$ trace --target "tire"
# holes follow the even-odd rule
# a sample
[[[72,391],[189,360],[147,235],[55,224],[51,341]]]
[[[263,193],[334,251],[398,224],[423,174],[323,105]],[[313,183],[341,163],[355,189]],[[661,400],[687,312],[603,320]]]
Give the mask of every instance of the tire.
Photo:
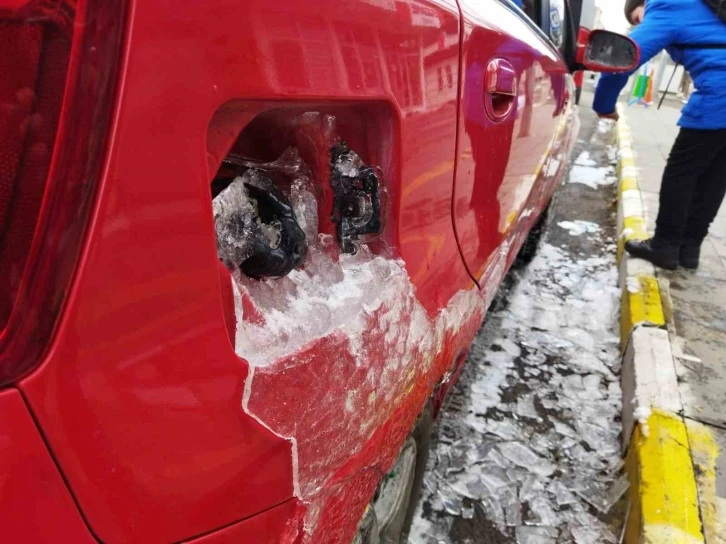
[[[433,403],[430,399],[426,405],[411,436],[416,440],[417,446],[416,473],[414,479],[408,508],[404,521],[401,542],[403,543],[407,542],[413,519],[421,495],[423,484],[423,479],[426,469],[430,450],[434,417],[434,408]]]
[[[517,258],[518,264],[523,265],[529,264],[535,256],[542,236],[545,230],[547,219],[549,213],[550,205],[548,204],[533,227],[528,234],[518,254]]]
[[[422,488],[430,447],[433,424],[433,403],[429,400],[418,419],[414,429],[407,439],[392,469],[381,481],[375,497],[367,509],[353,544],[406,544]],[[391,500],[386,487],[390,482],[402,473],[412,475],[401,482],[400,487],[395,487],[395,500]],[[413,468],[409,466],[414,458],[415,460]],[[385,494],[389,498],[382,498]],[[380,523],[377,517],[381,517]]]

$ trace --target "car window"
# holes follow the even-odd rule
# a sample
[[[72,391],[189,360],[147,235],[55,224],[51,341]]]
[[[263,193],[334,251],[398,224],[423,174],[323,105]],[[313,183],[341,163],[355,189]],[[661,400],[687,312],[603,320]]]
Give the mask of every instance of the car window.
[[[565,24],[564,24],[566,15],[565,10],[565,4],[564,0],[549,0],[549,24],[548,35],[557,48],[562,51],[565,43]]]
[[[564,54],[566,46],[566,9],[565,0],[499,0],[506,4],[515,5],[519,7],[529,20],[532,23],[547,37],[558,50]]]
[[[528,15],[531,20],[541,28],[541,13],[540,4],[539,0],[521,0],[521,4],[520,6],[524,12]]]

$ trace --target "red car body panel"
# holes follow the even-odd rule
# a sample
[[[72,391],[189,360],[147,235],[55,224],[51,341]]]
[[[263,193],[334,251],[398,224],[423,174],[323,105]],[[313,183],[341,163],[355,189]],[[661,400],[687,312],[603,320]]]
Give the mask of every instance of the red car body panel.
[[[296,544],[302,541],[303,534],[302,515],[304,510],[296,499],[290,499],[282,504],[242,521],[212,532],[189,541],[190,544],[216,544],[239,543],[269,544],[290,543]]]
[[[553,157],[564,151],[562,136],[555,136],[568,99],[566,75],[567,71],[556,51],[531,31],[527,22],[498,0],[460,0],[465,17],[462,57],[462,85],[460,90],[459,147],[453,211],[462,254],[472,276],[484,287],[492,282],[482,275],[497,253],[517,247],[547,202],[542,197],[558,179],[559,170],[547,168]],[[487,64],[494,59],[503,59],[515,69],[517,95],[510,98],[512,110],[503,120],[493,120],[486,107],[489,94],[482,91]]]
[[[0,392],[0,486],[0,520],[4,542],[54,542],[62,535],[67,542],[88,543],[96,542],[78,511],[31,417],[18,389],[8,388]]]
[[[576,125],[569,99],[571,85],[561,58],[515,14],[495,1],[455,3],[451,0],[316,0],[309,3],[215,0],[193,3],[131,2],[115,117],[97,201],[75,277],[50,349],[41,366],[18,384],[91,531],[104,542],[164,542],[198,538],[198,542],[350,542],[381,477],[387,472],[437,383],[450,388],[449,375],[468,348],[501,281],[531,225],[548,202],[564,168]],[[217,255],[209,185],[225,155],[239,144],[240,132],[261,125],[254,140],[274,158],[295,143],[310,163],[327,167],[329,156],[304,142],[322,138],[320,130],[298,125],[307,110],[335,116],[338,133],[370,164],[379,165],[389,195],[384,232],[357,261],[347,261],[326,247],[316,257],[342,275],[347,263],[384,274],[370,282],[382,291],[356,316],[355,331],[333,327],[270,356],[245,349],[247,337],[274,325],[254,286],[237,280],[233,296]],[[494,56],[515,64],[524,100],[498,125],[478,118],[463,103],[482,89],[471,67]],[[333,233],[326,202],[319,202],[320,232]],[[283,138],[270,127],[289,127]]]

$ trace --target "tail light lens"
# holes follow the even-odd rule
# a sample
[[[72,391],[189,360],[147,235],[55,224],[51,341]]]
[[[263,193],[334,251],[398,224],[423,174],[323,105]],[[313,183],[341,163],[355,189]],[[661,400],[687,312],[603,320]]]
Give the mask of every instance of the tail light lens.
[[[126,0],[0,0],[0,386],[21,377],[36,365],[46,350],[70,284],[104,160],[125,22]]]

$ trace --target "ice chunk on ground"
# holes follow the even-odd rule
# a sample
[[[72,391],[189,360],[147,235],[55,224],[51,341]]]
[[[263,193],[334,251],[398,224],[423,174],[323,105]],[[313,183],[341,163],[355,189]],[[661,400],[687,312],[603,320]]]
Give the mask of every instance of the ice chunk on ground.
[[[497,497],[490,496],[480,501],[487,518],[499,526],[506,526],[506,518],[503,506]]]
[[[612,507],[622,496],[628,488],[628,479],[623,476],[614,481],[609,490],[604,483],[594,480],[590,480],[583,488],[575,490],[576,494],[583,498],[586,502],[594,507],[599,511],[606,514]]]
[[[560,532],[555,528],[549,527],[518,526],[515,531],[516,544],[556,544]]]
[[[492,494],[496,494],[501,491],[501,489],[508,485],[510,481],[505,472],[502,468],[494,466],[489,466],[485,472],[482,472],[479,476],[482,482]]]
[[[447,536],[448,530],[440,527],[427,520],[421,515],[422,511],[420,503],[417,508],[409,535],[409,544],[445,544],[448,540]]]
[[[456,483],[459,485],[453,485],[451,487],[465,497],[479,500],[490,495],[490,490],[482,480],[479,474],[475,473],[464,478],[465,481]],[[461,485],[463,483],[463,490]]]
[[[601,388],[601,376],[594,374],[590,374],[585,376],[582,381],[585,392],[590,399],[601,399],[605,396]]]
[[[606,134],[612,130],[612,126],[615,121],[608,119],[598,119],[597,129],[599,133]]]
[[[502,490],[500,497],[502,502],[505,516],[505,524],[512,527],[522,524],[522,514],[520,501],[518,497],[516,485],[511,485],[511,484]]]
[[[559,480],[553,480],[547,488],[548,492],[555,497],[556,502],[558,506],[567,505],[577,502],[577,499],[573,493]]]
[[[461,514],[464,519],[471,519],[474,517],[474,513],[475,509],[473,504],[471,505],[466,505],[462,506],[462,514]]]
[[[588,166],[590,167],[598,165],[596,161],[590,158],[590,155],[588,151],[582,151],[575,160],[574,163],[581,166]]]
[[[517,401],[516,414],[522,417],[527,417],[533,419],[540,419],[539,415],[536,410],[534,402],[534,394],[528,394],[519,398]]]
[[[623,493],[624,483],[618,478],[622,467],[619,439],[621,404],[618,371],[620,354],[617,321],[620,294],[612,239],[604,237],[601,231],[572,221],[563,227],[579,229],[588,234],[588,241],[603,249],[601,253],[578,259],[567,250],[545,243],[513,287],[505,302],[489,318],[476,339],[459,385],[450,396],[451,406],[440,415],[439,429],[446,429],[446,443],[436,446],[466,452],[469,465],[455,474],[439,472],[441,478],[467,482],[460,496],[473,495],[472,488],[482,495],[481,506],[487,519],[503,536],[502,542],[555,542],[559,544],[615,541],[611,528],[593,515],[594,508],[582,496],[593,483],[601,484],[600,509],[610,508],[610,513],[597,515],[604,519],[613,514],[612,501]],[[594,167],[589,156],[583,156],[573,169],[570,181],[596,187],[613,182],[613,167]],[[450,544],[455,517],[437,513],[431,518],[443,541]],[[516,484],[517,508],[509,489]],[[515,528],[510,525],[517,521],[517,512],[523,520]],[[468,474],[476,474],[478,479],[468,480]],[[476,508],[474,519],[483,514]]]
[[[484,421],[483,428],[485,431],[495,435],[505,440],[515,440],[524,438],[523,434],[517,423],[508,419],[499,421],[497,420],[490,419]]]
[[[543,496],[539,496],[528,502],[529,506],[530,519],[524,521],[529,525],[551,526],[558,524],[560,520],[550,504],[549,500]]]
[[[462,499],[460,495],[454,494],[445,493],[439,488],[438,494],[441,500],[441,504],[444,511],[448,513],[453,515],[457,515],[461,513],[462,505]]]
[[[536,474],[544,476],[548,476],[554,471],[554,467],[551,462],[542,458],[536,454],[529,448],[523,444],[518,442],[504,442],[498,446],[501,453],[506,459],[515,465],[525,468]]]
[[[568,180],[569,183],[577,183],[585,185],[593,189],[596,189],[601,186],[610,185],[614,184],[616,180],[610,167],[598,167],[584,166],[576,164],[572,166]]]
[[[505,338],[498,341],[498,345],[500,345],[506,353],[507,353],[513,358],[519,357],[522,351],[520,346],[509,338]]]
[[[592,518],[588,525],[571,525],[570,530],[574,538],[576,544],[616,544],[616,539],[610,530],[596,519]]]
[[[596,224],[591,222],[579,220],[573,221],[562,221],[556,224],[561,228],[568,231],[571,236],[579,236],[583,234],[588,234],[600,232],[600,227]]]
[[[592,482],[603,484],[599,507],[608,508],[623,489],[616,483],[620,463],[619,424],[621,396],[618,375],[619,344],[616,328],[619,294],[613,249],[607,254],[576,260],[559,248],[545,243],[509,298],[508,305],[491,316],[492,334],[484,327],[476,341],[460,383],[464,390],[453,394],[457,409],[443,412],[439,425],[446,425],[452,450],[466,451],[469,465],[455,476],[469,484],[459,493],[463,497],[480,494],[482,508],[489,522],[513,541],[575,543],[579,541],[610,542],[614,537],[610,528],[594,517],[583,495]],[[436,527],[451,527],[453,517],[445,516],[437,521]],[[515,482],[518,509],[508,489]],[[468,472],[479,475],[477,480],[465,479]],[[511,527],[519,515],[523,519],[515,528]],[[497,475],[487,478],[488,470]],[[443,542],[452,542],[446,535]]]
[[[646,405],[639,405],[634,409],[633,416],[640,426],[641,432],[644,437],[648,437],[649,433],[648,420],[651,414],[650,406]]]

